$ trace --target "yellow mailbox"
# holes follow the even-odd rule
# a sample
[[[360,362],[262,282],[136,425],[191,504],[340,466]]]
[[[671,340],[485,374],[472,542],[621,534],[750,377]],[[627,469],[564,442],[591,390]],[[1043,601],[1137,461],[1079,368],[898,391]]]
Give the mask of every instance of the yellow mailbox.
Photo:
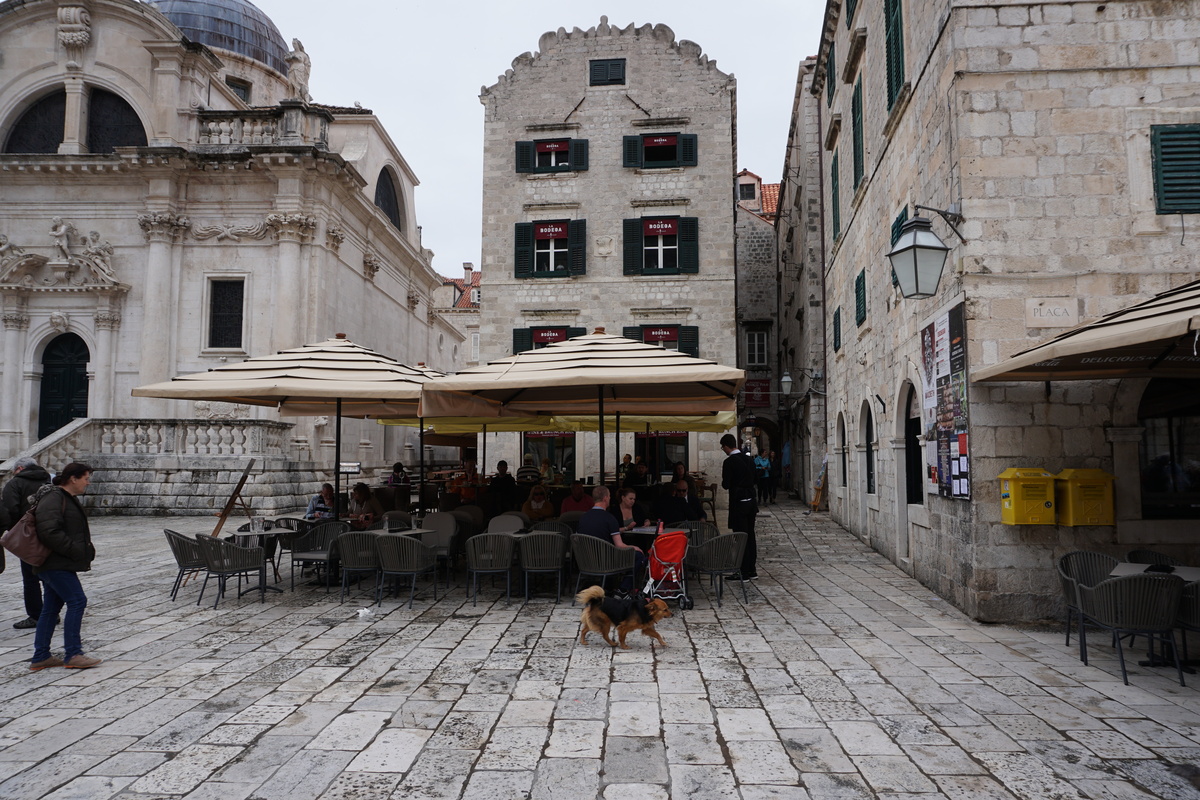
[[[1056,523],[1055,504],[1054,476],[1042,468],[1008,468],[998,478],[1001,482],[1001,520],[1003,524],[1016,525],[1052,525]]]
[[[1114,476],[1099,469],[1064,469],[1055,478],[1055,498],[1060,511],[1059,524],[1066,526],[1099,525],[1114,525],[1114,501],[1113,486]]]

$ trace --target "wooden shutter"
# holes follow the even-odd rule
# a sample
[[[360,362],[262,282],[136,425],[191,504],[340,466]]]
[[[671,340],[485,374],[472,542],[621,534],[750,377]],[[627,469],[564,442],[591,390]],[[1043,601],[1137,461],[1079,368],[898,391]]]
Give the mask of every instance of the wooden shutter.
[[[902,0],[885,0],[884,6],[885,24],[885,41],[887,74],[888,106],[889,112],[895,103],[905,79],[902,10]]]
[[[855,86],[852,102],[852,122],[853,144],[853,189],[857,190],[865,174],[863,126],[863,103],[862,82],[861,75]]]
[[[830,179],[831,195],[831,211],[832,239],[836,242],[840,235],[840,196],[839,179],[840,175],[839,162],[839,153],[835,150],[831,163],[831,175]]]
[[[595,60],[590,62],[589,67],[589,81],[590,85],[603,85],[607,84],[609,71],[608,62],[604,60]]]
[[[643,341],[642,327],[638,326],[624,326],[622,332],[623,337],[634,341],[641,342]]]
[[[836,352],[840,350],[842,345],[841,338],[841,307],[839,306],[833,314],[832,325],[833,350]]]
[[[624,275],[639,275],[643,273],[643,224],[641,218],[623,219],[623,237]]]
[[[570,169],[578,171],[583,171],[588,169],[588,140],[584,139],[571,139],[570,144],[569,156],[570,162]]]
[[[514,258],[514,277],[523,278],[533,276],[533,253],[534,249],[533,234],[533,223],[524,222],[515,224],[515,230],[514,239],[515,243]]]
[[[857,0],[847,0],[846,5],[846,26],[849,30],[852,26],[853,18],[856,10]]]
[[[529,328],[515,328],[513,331],[513,355],[523,352],[528,351],[533,349],[533,331]]]
[[[584,275],[586,271],[586,220],[570,220],[568,224],[568,270],[571,275]]]
[[[1196,124],[1151,126],[1151,138],[1157,214],[1170,214],[1200,213],[1200,125]]]
[[[831,107],[832,105],[836,88],[836,79],[835,72],[836,68],[835,49],[833,44],[831,43],[828,53],[825,66],[826,93],[827,107]]]
[[[532,141],[516,141],[516,173],[530,173],[536,171],[536,165],[535,146]]]
[[[614,59],[608,62],[608,84],[623,85],[625,82],[625,59]]]
[[[890,242],[893,247],[900,237],[903,226],[908,221],[908,210],[906,205],[893,221],[891,227],[891,236]],[[891,275],[892,286],[898,286],[898,279],[894,270],[892,268]]]
[[[694,134],[683,134],[678,137],[679,166],[698,166],[698,137]]]
[[[630,168],[639,168],[643,165],[642,154],[642,136],[623,136],[623,167]]]
[[[586,335],[588,330],[584,327],[567,327],[567,337],[570,338]]]
[[[856,276],[855,283],[855,314],[856,326],[861,326],[866,321],[867,315],[867,300],[866,291],[865,268]]]
[[[692,356],[699,356],[699,330],[697,326],[679,326],[678,333],[678,350]]]
[[[678,221],[679,230],[678,237],[678,257],[679,273],[694,274],[699,272],[698,217],[681,217]]]

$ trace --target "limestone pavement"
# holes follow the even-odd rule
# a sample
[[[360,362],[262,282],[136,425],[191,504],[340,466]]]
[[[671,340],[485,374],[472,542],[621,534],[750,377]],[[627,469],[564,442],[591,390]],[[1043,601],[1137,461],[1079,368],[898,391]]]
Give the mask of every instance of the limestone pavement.
[[[28,672],[32,633],[0,626],[0,798],[296,800],[347,798],[627,799],[788,798],[1190,798],[1200,796],[1186,775],[1200,765],[1200,693],[1173,683],[1171,671],[1132,667],[1130,687],[1123,686],[1106,642],[1094,645],[1091,666],[1082,665],[1057,628],[986,626],[969,620],[822,515],[803,516],[803,506],[783,503],[759,517],[761,571],[746,603],[733,591],[720,607],[701,589],[695,607],[658,626],[670,646],[659,650],[635,634],[629,652],[577,643],[578,610],[547,597],[505,605],[502,585],[486,587],[477,607],[465,599],[462,581],[435,604],[426,588],[411,611],[390,599],[371,617],[355,613],[369,602],[362,592],[345,601],[314,587],[267,597],[226,598],[215,611],[194,605],[198,586],[191,582],[172,603],[167,595],[175,570],[160,528],[200,532],[211,522],[196,518],[104,518],[93,521],[99,559],[83,580],[91,602],[84,625],[85,650],[106,660],[96,670]],[[19,619],[21,585],[12,561],[0,583],[0,606]]]

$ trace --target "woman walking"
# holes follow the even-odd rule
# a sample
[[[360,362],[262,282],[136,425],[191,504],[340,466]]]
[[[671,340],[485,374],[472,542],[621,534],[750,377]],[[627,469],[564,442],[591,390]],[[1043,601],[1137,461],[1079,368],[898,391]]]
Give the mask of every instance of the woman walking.
[[[78,576],[79,572],[89,571],[95,555],[86,514],[77,497],[87,489],[94,469],[86,464],[74,462],[65,467],[54,479],[54,486],[39,490],[36,505],[37,534],[40,541],[51,551],[44,564],[34,569],[44,588],[43,608],[37,624],[31,670],[36,671],[50,667],[91,668],[102,662],[83,653],[81,635],[81,624],[87,601]],[[63,625],[65,660],[52,655],[50,649],[60,612],[65,604],[66,610]]]

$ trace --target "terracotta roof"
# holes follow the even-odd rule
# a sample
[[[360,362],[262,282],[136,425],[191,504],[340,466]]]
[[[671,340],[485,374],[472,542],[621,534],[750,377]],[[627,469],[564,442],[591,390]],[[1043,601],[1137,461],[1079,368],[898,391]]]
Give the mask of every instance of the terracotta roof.
[[[764,184],[761,185],[761,194],[762,216],[772,219],[776,216],[780,190],[780,184]]]
[[[477,270],[472,272],[471,286],[467,286],[466,280],[462,278],[445,278],[442,285],[453,285],[457,291],[457,298],[452,308],[465,309],[478,309],[481,305],[471,302],[471,289],[481,288],[481,272]]]

